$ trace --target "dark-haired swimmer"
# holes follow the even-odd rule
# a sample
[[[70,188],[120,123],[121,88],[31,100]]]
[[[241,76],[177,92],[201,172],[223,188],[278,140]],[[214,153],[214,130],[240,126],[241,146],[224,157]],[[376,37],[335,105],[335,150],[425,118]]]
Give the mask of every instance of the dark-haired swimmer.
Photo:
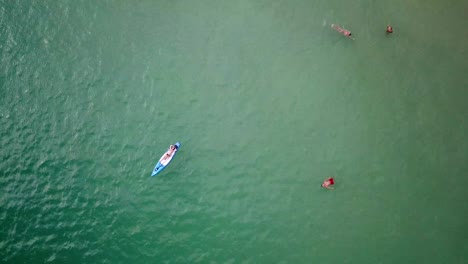
[[[332,177],[328,177],[330,178],[325,179],[322,185],[320,186],[322,187],[333,190],[335,188],[329,186],[334,185],[335,181],[334,183],[334,178]]]
[[[340,27],[334,24],[331,24],[331,27],[342,34],[347,37],[352,38],[351,36],[352,34],[350,31]]]
[[[393,33],[393,28],[389,25],[388,24],[386,31],[388,33]]]

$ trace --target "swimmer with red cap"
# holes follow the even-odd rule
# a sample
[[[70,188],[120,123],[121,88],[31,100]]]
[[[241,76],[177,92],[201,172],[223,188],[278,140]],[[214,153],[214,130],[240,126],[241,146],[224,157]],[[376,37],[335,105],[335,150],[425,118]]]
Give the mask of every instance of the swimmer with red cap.
[[[335,181],[334,183],[334,178],[332,177],[328,177],[330,178],[325,179],[322,185],[320,186],[322,187],[333,190],[335,188],[329,186],[334,185]]]

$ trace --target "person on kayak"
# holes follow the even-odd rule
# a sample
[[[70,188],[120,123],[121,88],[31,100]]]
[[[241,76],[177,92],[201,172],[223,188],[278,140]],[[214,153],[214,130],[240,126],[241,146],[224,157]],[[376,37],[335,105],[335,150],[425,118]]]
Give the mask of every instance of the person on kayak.
[[[329,186],[334,185],[335,181],[334,183],[334,178],[330,177],[326,179],[325,179],[322,185],[320,186],[322,187],[333,190],[335,188]]]
[[[177,146],[173,145],[170,145],[169,149],[165,154],[163,160],[165,160],[173,155],[177,149]]]
[[[352,35],[350,31],[342,28],[334,24],[331,24],[331,27],[345,36],[351,38],[351,34]]]

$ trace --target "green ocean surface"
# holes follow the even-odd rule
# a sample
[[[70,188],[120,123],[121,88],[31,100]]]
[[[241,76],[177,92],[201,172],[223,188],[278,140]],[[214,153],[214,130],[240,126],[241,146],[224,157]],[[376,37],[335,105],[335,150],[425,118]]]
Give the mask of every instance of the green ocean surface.
[[[462,0],[390,1],[266,1],[262,0],[214,1],[142,1],[0,0],[0,263],[279,263],[468,264],[468,70],[467,2]],[[170,165],[156,177],[149,177],[154,166],[169,145],[179,141],[183,144]],[[332,22],[352,31],[355,40],[348,39],[330,28]],[[335,176],[335,191],[319,187],[324,178]],[[394,34],[385,34],[387,24],[393,25]]]

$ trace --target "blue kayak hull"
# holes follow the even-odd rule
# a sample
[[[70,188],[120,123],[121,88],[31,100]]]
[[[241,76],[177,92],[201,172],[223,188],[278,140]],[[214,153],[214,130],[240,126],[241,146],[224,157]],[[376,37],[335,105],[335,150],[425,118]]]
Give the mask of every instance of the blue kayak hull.
[[[166,167],[168,166],[179,150],[181,145],[181,143],[180,142],[176,142],[174,145],[178,148],[177,149],[169,161],[166,165],[161,164],[160,159],[154,168],[152,173],[151,176],[155,176],[159,173]],[[163,155],[164,157],[164,154]]]

